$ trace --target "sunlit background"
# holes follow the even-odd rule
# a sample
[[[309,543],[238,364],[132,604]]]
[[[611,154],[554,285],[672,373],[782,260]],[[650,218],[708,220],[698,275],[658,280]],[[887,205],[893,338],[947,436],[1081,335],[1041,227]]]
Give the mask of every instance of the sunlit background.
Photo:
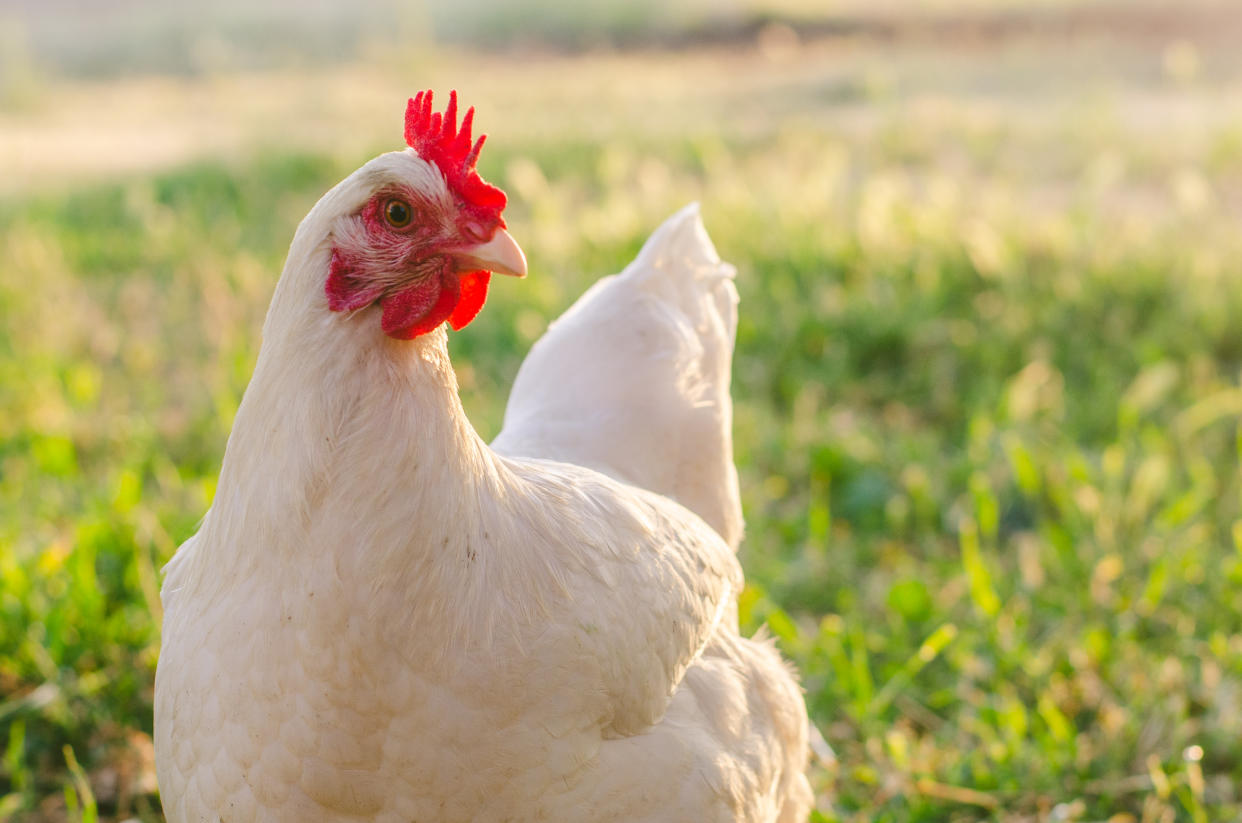
[[[748,523],[741,616],[748,633],[765,621],[801,670],[814,720],[837,754],[814,762],[818,821],[1222,821],[1242,817],[1242,596],[1242,4],[1235,2],[788,0],[412,2],[0,0],[0,821],[160,820],[151,755],[151,692],[159,639],[159,569],[209,506],[226,436],[258,350],[260,324],[295,226],[322,192],[377,152],[400,147],[405,98],[420,88],[458,89],[490,136],[480,167],[511,196],[506,218],[531,260],[528,281],[497,283],[481,319],[450,341],[468,412],[485,437],[498,431],[508,385],[530,343],[596,276],[620,269],[663,217],[696,198],[723,257],[737,264],[743,304],[735,362],[736,446]]]

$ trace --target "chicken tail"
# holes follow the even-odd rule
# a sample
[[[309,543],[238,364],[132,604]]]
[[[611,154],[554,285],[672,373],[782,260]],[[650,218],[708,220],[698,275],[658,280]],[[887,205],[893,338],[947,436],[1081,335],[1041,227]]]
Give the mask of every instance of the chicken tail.
[[[721,261],[703,225],[697,204],[691,203],[668,219],[648,240],[637,257],[621,274],[602,279],[584,294],[535,345],[520,369],[506,411],[504,427],[492,446],[501,454],[561,460],[589,467],[625,482],[674,498],[704,519],[735,548],[741,540],[743,524],[732,446],[732,407],[729,391],[738,302],[734,267]]]

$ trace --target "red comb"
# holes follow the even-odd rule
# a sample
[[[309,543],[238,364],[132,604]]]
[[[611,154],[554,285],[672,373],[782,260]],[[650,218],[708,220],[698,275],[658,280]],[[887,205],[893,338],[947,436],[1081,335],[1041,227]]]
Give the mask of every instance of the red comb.
[[[449,104],[443,115],[432,111],[432,90],[420,92],[408,102],[405,120],[405,140],[424,159],[434,163],[444,175],[448,184],[464,201],[480,210],[493,212],[496,220],[508,201],[504,192],[482,180],[475,168],[479,153],[487,135],[481,135],[472,145],[471,136],[474,107],[466,111],[459,130],[456,122],[457,108],[457,90],[451,91]]]

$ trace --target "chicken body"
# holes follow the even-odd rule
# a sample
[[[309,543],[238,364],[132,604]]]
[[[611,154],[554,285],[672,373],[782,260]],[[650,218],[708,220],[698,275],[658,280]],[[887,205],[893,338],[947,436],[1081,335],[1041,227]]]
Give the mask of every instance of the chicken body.
[[[701,821],[801,821],[809,808],[805,706],[795,681],[770,644],[738,636],[735,600],[743,581],[731,546],[741,527],[728,437],[728,359],[733,327],[733,290],[693,213],[682,213],[631,270],[587,295],[548,336],[520,378],[496,450],[481,442],[461,410],[443,328],[408,342],[376,334],[373,309],[333,316],[321,306],[334,220],[355,210],[379,181],[420,175],[417,156],[404,152],[378,158],[325,196],[300,227],[269,314],[258,365],[233,427],[213,509],[166,570],[164,638],[156,684],[156,768],[169,821]],[[607,313],[599,296],[613,291],[620,312],[657,277],[686,279],[675,288],[656,287],[632,302],[649,312],[635,317],[651,345],[629,368],[648,372],[650,393],[669,414],[636,427],[621,394],[586,392],[571,378],[562,397],[549,397],[540,362],[559,362],[553,343],[563,336],[580,356],[573,318]],[[699,437],[702,472],[669,448],[669,438]],[[616,369],[614,389],[633,372],[605,359],[598,368]]]

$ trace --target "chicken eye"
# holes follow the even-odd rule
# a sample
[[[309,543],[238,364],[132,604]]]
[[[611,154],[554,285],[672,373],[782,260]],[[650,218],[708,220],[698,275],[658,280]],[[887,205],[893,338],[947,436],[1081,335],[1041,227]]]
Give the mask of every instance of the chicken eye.
[[[411,222],[412,216],[412,210],[409,204],[404,201],[397,199],[392,199],[385,204],[384,211],[385,218],[388,223],[395,228],[402,228],[406,226]]]

